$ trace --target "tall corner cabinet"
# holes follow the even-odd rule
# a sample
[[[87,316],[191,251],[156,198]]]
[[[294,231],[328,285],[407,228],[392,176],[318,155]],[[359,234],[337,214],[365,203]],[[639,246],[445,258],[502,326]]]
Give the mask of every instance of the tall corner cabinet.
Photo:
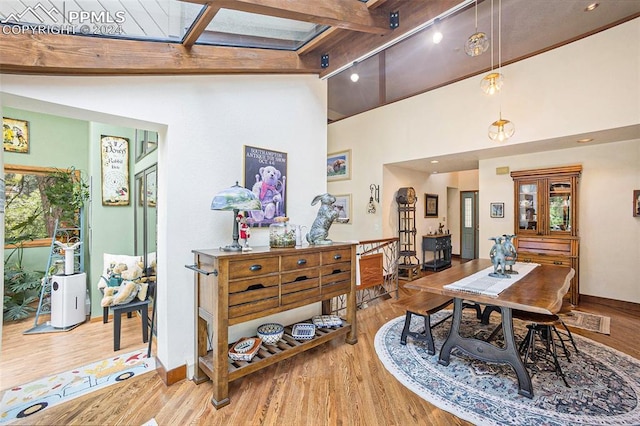
[[[514,198],[515,202],[514,219],[517,252],[519,261],[565,266],[573,268],[576,272],[566,297],[576,306],[579,302],[579,261],[578,184],[582,169],[581,164],[561,167],[516,171],[510,172],[514,182]]]

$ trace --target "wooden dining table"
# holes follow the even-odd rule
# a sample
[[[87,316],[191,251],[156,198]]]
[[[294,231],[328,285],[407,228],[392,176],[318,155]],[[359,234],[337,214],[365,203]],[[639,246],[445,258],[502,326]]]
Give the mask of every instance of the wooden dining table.
[[[451,297],[454,299],[453,317],[449,334],[440,351],[438,362],[443,365],[449,365],[451,350],[458,348],[470,356],[486,362],[509,364],[516,373],[519,388],[518,393],[529,398],[533,398],[533,390],[530,376],[520,356],[513,332],[512,309],[543,314],[555,314],[561,309],[563,297],[568,291],[573,273],[571,268],[551,265],[539,265],[494,297],[444,288],[448,285],[492,266],[491,260],[485,259],[474,259],[438,273],[425,276],[405,284],[405,288],[410,288]],[[501,314],[501,323],[504,339],[504,347],[499,347],[483,340],[460,336],[460,329],[463,307],[463,300],[465,304],[471,302],[490,307]]]

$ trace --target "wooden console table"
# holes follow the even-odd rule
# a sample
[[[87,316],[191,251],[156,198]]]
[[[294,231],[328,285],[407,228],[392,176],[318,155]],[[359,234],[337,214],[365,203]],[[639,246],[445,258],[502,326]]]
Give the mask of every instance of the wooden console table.
[[[451,267],[451,254],[452,250],[451,239],[451,234],[439,234],[435,235],[422,235],[422,269],[424,270],[429,269],[435,271],[437,271]],[[433,260],[425,263],[425,255],[426,251],[433,251]]]
[[[211,401],[216,409],[229,404],[228,384],[232,381],[340,336],[346,335],[346,343],[353,344],[357,343],[355,280],[356,245],[352,243],[335,243],[331,245],[272,249],[265,247],[254,247],[251,252],[225,252],[218,250],[193,250],[195,264],[186,267],[195,271],[196,343],[196,354],[194,382],[198,384],[211,379],[213,383],[213,395]],[[290,335],[290,326],[285,327],[285,335],[276,346],[262,345],[257,355],[250,362],[232,361],[229,357],[228,327],[316,302],[322,302],[322,314],[330,314],[331,297],[347,294],[346,317],[342,327],[334,329],[317,329],[314,339],[303,341],[294,340]]]

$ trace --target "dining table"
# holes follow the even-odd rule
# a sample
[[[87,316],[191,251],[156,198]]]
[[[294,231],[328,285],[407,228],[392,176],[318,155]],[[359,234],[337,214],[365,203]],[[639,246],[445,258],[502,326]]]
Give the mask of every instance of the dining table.
[[[410,288],[450,297],[454,299],[453,315],[449,334],[441,348],[438,362],[443,365],[449,365],[452,349],[458,348],[471,357],[487,362],[506,364],[510,365],[516,373],[518,384],[518,393],[526,397],[533,398],[533,391],[531,378],[520,356],[514,335],[512,310],[517,310],[550,315],[556,314],[561,308],[563,298],[569,289],[571,279],[575,272],[570,268],[553,265],[530,265],[524,275],[502,278],[513,282],[505,281],[506,287],[496,295],[483,294],[480,292],[459,290],[450,288],[452,284],[459,283],[482,271],[493,272],[493,265],[490,259],[473,259],[443,271],[425,276],[405,284],[405,288]],[[487,341],[471,337],[463,337],[460,333],[463,308],[470,303],[481,305],[500,313],[504,344],[500,347]]]

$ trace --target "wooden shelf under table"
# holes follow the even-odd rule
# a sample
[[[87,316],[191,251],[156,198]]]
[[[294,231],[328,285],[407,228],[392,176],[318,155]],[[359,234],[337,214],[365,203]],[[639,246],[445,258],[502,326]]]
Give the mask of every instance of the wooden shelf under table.
[[[320,345],[333,339],[346,334],[351,330],[351,325],[343,320],[342,326],[335,328],[315,328],[315,338],[307,340],[297,340],[291,337],[291,325],[285,327],[285,332],[281,340],[275,345],[268,345],[262,344],[258,352],[251,361],[235,361],[228,358],[229,372],[229,382],[240,378],[304,351]],[[211,378],[216,376],[213,373],[213,352],[209,351],[206,355],[199,358],[200,368]],[[311,320],[301,322],[312,322]]]

